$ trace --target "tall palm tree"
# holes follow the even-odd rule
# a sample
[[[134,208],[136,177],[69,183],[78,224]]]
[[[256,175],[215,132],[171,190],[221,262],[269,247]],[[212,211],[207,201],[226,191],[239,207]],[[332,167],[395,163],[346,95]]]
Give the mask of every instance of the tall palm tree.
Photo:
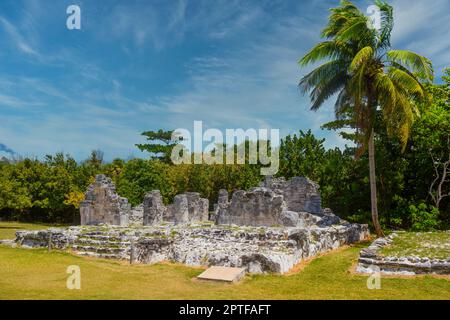
[[[416,104],[427,101],[428,97],[421,81],[433,81],[433,69],[430,61],[426,58],[410,51],[402,50],[391,50],[390,36],[393,28],[393,8],[380,0],[374,1],[381,13],[381,28],[375,29],[372,25],[370,18],[365,16],[351,1],[343,0],[340,6],[332,9],[328,24],[322,32],[322,37],[327,39],[318,44],[299,60],[299,64],[303,67],[325,60],[327,60],[301,79],[299,86],[303,93],[310,93],[312,111],[319,109],[328,98],[336,95],[335,112],[338,119],[344,115],[351,114],[357,132],[360,153],[368,148],[369,158],[372,222],[377,235],[382,237],[383,233],[378,218],[374,149],[374,127],[377,111],[381,112],[389,134],[398,136],[404,149],[406,145],[414,118],[419,115]]]

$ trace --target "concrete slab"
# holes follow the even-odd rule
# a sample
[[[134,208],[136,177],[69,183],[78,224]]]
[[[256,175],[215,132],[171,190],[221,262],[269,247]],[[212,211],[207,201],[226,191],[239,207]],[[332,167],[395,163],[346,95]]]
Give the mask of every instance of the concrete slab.
[[[223,266],[211,266],[196,278],[203,280],[221,281],[228,282],[236,282],[240,280],[245,274],[245,268],[221,267]]]

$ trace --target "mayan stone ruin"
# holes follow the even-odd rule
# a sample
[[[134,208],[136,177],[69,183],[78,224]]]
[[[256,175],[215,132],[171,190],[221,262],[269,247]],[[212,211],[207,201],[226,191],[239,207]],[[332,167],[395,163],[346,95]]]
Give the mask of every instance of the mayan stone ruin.
[[[432,274],[445,275],[450,275],[450,259],[446,258],[439,259],[435,258],[421,257],[411,255],[399,257],[395,256],[387,256],[380,253],[381,249],[386,246],[389,246],[398,235],[398,233],[393,233],[385,237],[374,240],[370,246],[361,250],[358,260],[356,271],[362,273],[366,273],[371,274],[375,272],[379,272],[384,274],[393,275],[397,274],[402,275]]]
[[[260,187],[253,188],[248,191],[244,191],[240,190],[233,193],[230,202],[228,199],[228,194],[226,190],[220,190],[218,203],[215,210],[215,220],[217,224],[232,224],[248,226],[277,226],[294,227],[309,226],[313,224],[331,224],[339,222],[339,218],[333,215],[330,209],[323,210],[321,207],[321,200],[317,184],[306,178],[302,177],[295,177],[287,182],[284,178],[276,178],[268,177],[261,183]]]
[[[119,196],[112,181],[104,175],[98,175],[87,191],[80,209],[81,226],[37,231],[17,231],[16,244],[28,247],[45,247],[50,241],[54,248],[69,250],[80,255],[118,259],[131,259],[136,263],[151,263],[170,261],[195,266],[222,266],[242,268],[254,273],[274,272],[279,273],[287,272],[302,260],[339,247],[366,239],[369,233],[367,225],[352,224],[334,215],[330,209],[322,209],[318,184],[303,177],[296,177],[290,180],[269,177],[258,186],[247,191],[237,190],[230,195],[226,190],[219,190],[218,200],[211,211],[209,201],[195,192],[187,192],[175,196],[171,204],[165,204],[159,190],[148,191],[141,204],[132,208],[127,199]]]
[[[97,175],[93,184],[90,185],[85,195],[85,200],[80,205],[80,211],[81,225],[93,225],[103,223],[113,225],[126,226],[129,222],[129,217],[131,210],[131,206],[126,198],[120,197],[116,192],[115,186],[111,180],[104,175]]]
[[[154,190],[146,194],[142,204],[132,208],[127,199],[119,196],[116,192],[115,186],[111,180],[104,175],[97,175],[94,183],[89,186],[85,196],[85,200],[81,203],[80,208],[81,225],[94,225],[105,224],[123,226],[133,225],[136,226],[142,225],[146,226],[159,224],[163,222],[171,222],[175,224],[183,224],[195,222],[206,221],[209,219],[209,199],[201,198],[199,193],[193,192],[188,192],[175,196],[172,204],[165,206],[159,190]]]

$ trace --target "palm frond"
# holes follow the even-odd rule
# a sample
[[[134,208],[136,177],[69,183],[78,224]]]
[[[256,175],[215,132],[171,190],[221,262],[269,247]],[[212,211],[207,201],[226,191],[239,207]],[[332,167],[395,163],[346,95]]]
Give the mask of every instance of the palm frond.
[[[429,81],[433,81],[434,73],[432,64],[430,60],[411,51],[405,50],[392,50],[386,53],[389,61],[398,63],[409,69],[413,73],[417,73],[418,77],[424,80]]]
[[[395,110],[397,93],[395,85],[390,77],[384,72],[380,72],[375,75],[374,79],[377,95],[377,99],[379,103],[382,107],[382,111],[386,119]]]
[[[383,1],[379,0],[375,0],[375,4],[377,5],[380,10],[381,16],[381,28],[378,42],[377,47],[381,49],[387,48],[391,46],[390,39],[391,34],[394,24],[393,7]]]
[[[355,56],[351,63],[349,68],[349,72],[352,73],[356,72],[362,65],[368,63],[373,56],[374,51],[373,51],[372,47],[368,46],[367,46],[363,48],[362,48]]]
[[[342,43],[335,41],[325,41],[318,44],[314,47],[305,55],[300,59],[298,63],[303,67],[310,64],[320,61],[324,59],[335,59],[347,53],[350,53],[348,48]]]
[[[408,97],[398,91],[397,96],[397,112],[395,113],[396,119],[391,119],[387,123],[388,125],[388,133],[392,134],[396,134],[400,139],[402,146],[402,151],[406,146],[407,142],[414,119],[414,106],[408,98]],[[394,131],[390,133],[389,131]],[[393,116],[394,114],[390,115]]]
[[[353,100],[351,95],[349,93],[347,86],[343,87],[345,88],[342,88],[336,99],[334,107],[335,112],[335,116],[338,120],[339,119],[345,118],[346,115],[353,104]]]
[[[322,32],[322,37],[328,38],[332,38],[336,36],[336,35],[349,20],[362,14],[358,11],[358,9],[354,4],[349,1],[341,1],[341,6],[339,7],[330,9],[331,15],[329,18],[329,22],[325,29]]]
[[[303,94],[310,91],[312,89],[317,85],[321,83],[330,81],[333,78],[339,73],[345,72],[345,67],[340,60],[332,60],[323,64],[312,71],[301,79],[299,83],[299,87]]]
[[[332,96],[338,92],[344,87],[347,80],[347,75],[344,73],[338,73],[333,78],[328,80],[329,81],[324,81],[319,84],[315,86],[310,95],[312,105],[310,109],[315,111],[320,108],[325,101]]]
[[[417,79],[401,69],[396,68],[392,67],[388,71],[389,78],[398,86],[403,89],[404,93],[414,97],[419,101],[424,101],[426,97],[425,91],[423,87]]]
[[[371,45],[373,40],[374,31],[369,29],[367,25],[368,21],[368,18],[364,16],[360,16],[351,19],[347,21],[337,33],[336,37],[338,40],[346,42],[351,41],[357,41],[364,46]]]

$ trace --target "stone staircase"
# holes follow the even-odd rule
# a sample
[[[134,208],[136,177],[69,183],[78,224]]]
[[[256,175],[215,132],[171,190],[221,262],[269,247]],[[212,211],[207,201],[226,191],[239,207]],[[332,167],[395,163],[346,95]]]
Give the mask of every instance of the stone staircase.
[[[87,232],[89,233],[84,233],[79,237],[69,247],[74,253],[79,255],[110,259],[128,260],[130,259],[131,245],[130,238],[126,236],[110,236],[100,232]]]

